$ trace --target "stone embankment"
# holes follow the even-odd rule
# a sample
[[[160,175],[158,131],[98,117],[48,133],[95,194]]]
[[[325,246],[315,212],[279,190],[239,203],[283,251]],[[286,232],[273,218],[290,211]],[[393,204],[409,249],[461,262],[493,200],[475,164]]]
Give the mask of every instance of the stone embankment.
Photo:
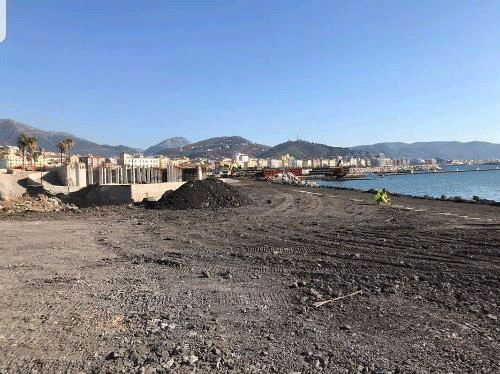
[[[317,187],[316,183],[311,182],[307,182],[302,180],[291,173],[285,173],[281,174],[278,174],[272,177],[266,178],[267,181],[277,184],[292,185],[304,187]]]
[[[25,195],[20,198],[0,202],[0,210],[8,214],[24,212],[54,212],[77,211],[80,209],[72,204],[66,204],[56,197],[48,196],[43,194],[39,194],[35,196],[31,196]]]
[[[348,176],[353,175],[363,175],[371,173],[379,174],[396,173],[401,173],[424,172],[431,172],[436,171],[441,169],[440,165],[435,164],[418,165],[394,166],[372,167],[367,167],[349,168],[349,172]]]

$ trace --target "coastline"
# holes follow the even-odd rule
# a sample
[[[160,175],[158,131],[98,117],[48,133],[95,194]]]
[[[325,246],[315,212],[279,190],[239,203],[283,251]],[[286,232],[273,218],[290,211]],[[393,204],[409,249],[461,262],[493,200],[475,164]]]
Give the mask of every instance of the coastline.
[[[487,199],[482,199],[476,196],[471,199],[466,199],[460,196],[449,197],[445,195],[438,197],[434,197],[427,195],[424,196],[407,194],[393,192],[386,190],[390,196],[401,197],[405,197],[417,199],[422,200],[449,201],[461,203],[478,204],[488,205],[495,206],[500,206],[500,201],[498,201]],[[374,194],[379,190],[371,188],[366,190],[356,188],[336,186],[318,185],[317,188],[333,189],[342,190],[347,190]]]

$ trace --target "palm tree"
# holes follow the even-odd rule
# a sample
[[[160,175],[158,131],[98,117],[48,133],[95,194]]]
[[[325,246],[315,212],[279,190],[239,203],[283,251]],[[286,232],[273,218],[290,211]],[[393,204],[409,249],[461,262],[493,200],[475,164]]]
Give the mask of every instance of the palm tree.
[[[66,156],[69,163],[70,155],[70,151],[72,147],[73,147],[75,143],[74,139],[68,137],[63,140],[63,142],[65,145]]]
[[[29,137],[26,142],[28,154],[28,157],[31,161],[32,166],[33,166],[33,162],[35,157],[35,153],[37,144],[37,139],[34,137]]]
[[[60,162],[62,166],[62,159],[64,153],[65,155],[66,149],[66,145],[63,140],[57,144],[57,147],[60,153]]]
[[[28,139],[29,139],[26,134],[22,133],[21,133],[18,138],[17,141],[17,146],[19,149],[19,151],[23,159],[23,168],[25,164],[26,147],[28,146]]]

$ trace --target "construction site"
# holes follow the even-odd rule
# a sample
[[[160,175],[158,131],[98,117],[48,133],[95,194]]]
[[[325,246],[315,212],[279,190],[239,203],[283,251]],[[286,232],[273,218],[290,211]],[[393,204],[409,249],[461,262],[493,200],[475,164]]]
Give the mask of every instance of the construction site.
[[[353,373],[499,373],[500,355],[500,276],[500,210],[495,206],[394,196],[390,206],[377,206],[372,194],[354,191],[315,188],[291,176],[274,178],[275,182],[249,180],[196,180],[144,202],[81,207],[62,202],[57,210],[11,209],[0,201],[0,273],[2,284],[0,291],[0,373]],[[35,198],[57,207],[55,198],[40,192]]]

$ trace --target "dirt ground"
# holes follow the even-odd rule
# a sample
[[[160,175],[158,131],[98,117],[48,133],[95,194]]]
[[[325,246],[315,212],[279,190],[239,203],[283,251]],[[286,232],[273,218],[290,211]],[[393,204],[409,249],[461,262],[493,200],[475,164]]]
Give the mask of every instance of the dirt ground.
[[[0,373],[81,373],[88,372],[163,373],[500,373],[500,207],[407,198],[393,198],[393,207],[378,207],[372,202],[373,194],[329,189],[310,189],[256,182],[242,182],[236,186],[253,200],[253,205],[216,211],[206,210],[171,211],[129,206],[84,209],[80,212],[54,213],[26,213],[0,217]],[[316,302],[347,296],[316,307]]]

